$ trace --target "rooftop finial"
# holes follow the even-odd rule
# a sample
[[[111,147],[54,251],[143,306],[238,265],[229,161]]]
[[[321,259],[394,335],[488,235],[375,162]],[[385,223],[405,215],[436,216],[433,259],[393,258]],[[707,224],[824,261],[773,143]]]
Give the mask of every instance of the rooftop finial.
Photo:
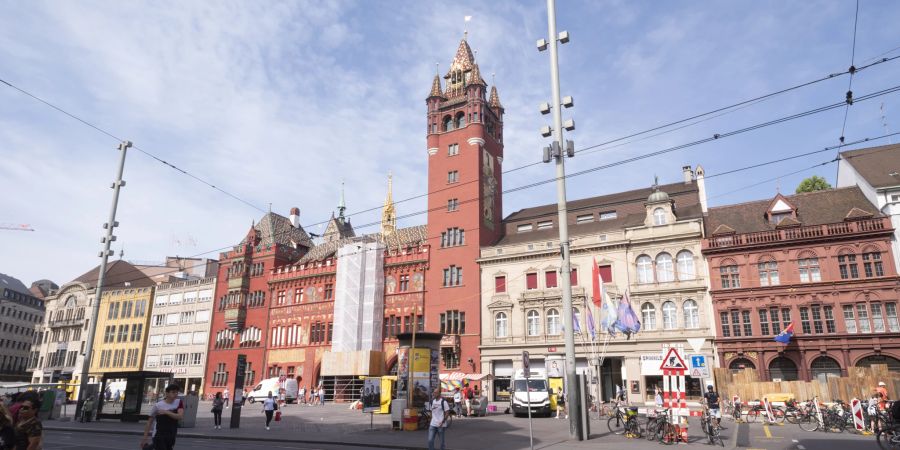
[[[659,190],[658,177],[658,175],[654,175],[654,183],[652,187],[653,187],[654,191],[655,191]]]
[[[345,199],[344,192],[344,181],[342,178],[341,182],[341,186],[340,197],[338,208],[338,215],[339,219],[343,224],[344,220],[344,213],[346,209]]]

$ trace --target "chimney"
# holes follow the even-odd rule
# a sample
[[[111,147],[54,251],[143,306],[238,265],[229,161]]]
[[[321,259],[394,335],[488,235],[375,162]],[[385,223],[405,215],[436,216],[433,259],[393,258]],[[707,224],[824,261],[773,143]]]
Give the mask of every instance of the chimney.
[[[682,167],[684,179],[684,184],[688,185],[692,183],[693,179],[693,172],[691,166],[687,165]]]
[[[289,220],[293,227],[295,228],[299,228],[300,224],[299,219],[300,212],[299,208],[295,207],[291,208],[290,213]]]
[[[704,216],[706,216],[708,212],[707,198],[706,194],[704,174],[705,173],[702,166],[698,165],[696,171],[697,179],[696,177],[698,188],[698,193],[701,205],[701,209]]]

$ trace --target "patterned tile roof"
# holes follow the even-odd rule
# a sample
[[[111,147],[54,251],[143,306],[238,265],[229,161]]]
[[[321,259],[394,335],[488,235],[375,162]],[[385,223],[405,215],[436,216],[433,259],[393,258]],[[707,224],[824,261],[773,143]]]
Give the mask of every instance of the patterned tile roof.
[[[441,86],[440,76],[436,74],[434,78],[431,90],[429,97],[443,97]]]
[[[498,92],[496,88],[496,86],[492,86],[491,89],[489,100],[489,105],[494,108],[502,108],[502,106],[500,102]]]
[[[420,225],[403,228],[399,228],[389,235],[385,236],[380,233],[376,233],[357,237],[348,237],[333,241],[322,243],[311,248],[309,252],[300,259],[296,264],[303,264],[316,261],[320,261],[334,256],[339,249],[345,245],[374,239],[380,241],[388,248],[402,248],[425,244],[427,237],[426,225]]]
[[[480,74],[480,70],[478,64],[474,64],[469,80],[468,85],[477,84],[484,86],[486,86],[486,82],[483,79]]]
[[[462,39],[446,76],[449,76],[454,71],[460,70],[466,72],[472,69],[474,64],[474,57],[471,49],[466,40]]]
[[[269,212],[262,217],[253,227],[258,233],[261,240],[259,245],[266,246],[270,245],[274,243],[293,247],[293,242],[310,248],[314,245],[308,235],[302,227],[294,227],[288,218],[275,213]],[[246,237],[241,243],[242,245],[246,243]]]

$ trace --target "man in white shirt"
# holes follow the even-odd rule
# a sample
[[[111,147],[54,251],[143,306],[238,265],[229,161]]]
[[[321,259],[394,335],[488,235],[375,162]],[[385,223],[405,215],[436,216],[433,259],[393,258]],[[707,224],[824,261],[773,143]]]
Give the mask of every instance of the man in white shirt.
[[[429,428],[428,438],[429,450],[434,450],[434,443],[436,435],[440,435],[441,444],[440,449],[445,450],[445,435],[446,425],[449,409],[449,404],[442,398],[440,387],[433,390],[432,400],[427,405],[431,413],[431,420]]]

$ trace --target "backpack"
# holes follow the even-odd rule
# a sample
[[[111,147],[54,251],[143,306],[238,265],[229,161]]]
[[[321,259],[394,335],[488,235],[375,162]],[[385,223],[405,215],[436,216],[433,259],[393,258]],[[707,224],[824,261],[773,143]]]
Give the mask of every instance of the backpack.
[[[899,400],[892,402],[890,409],[890,413],[892,418],[896,421],[900,421],[900,400]]]
[[[466,398],[471,400],[474,399],[474,390],[470,388],[467,391]]]

